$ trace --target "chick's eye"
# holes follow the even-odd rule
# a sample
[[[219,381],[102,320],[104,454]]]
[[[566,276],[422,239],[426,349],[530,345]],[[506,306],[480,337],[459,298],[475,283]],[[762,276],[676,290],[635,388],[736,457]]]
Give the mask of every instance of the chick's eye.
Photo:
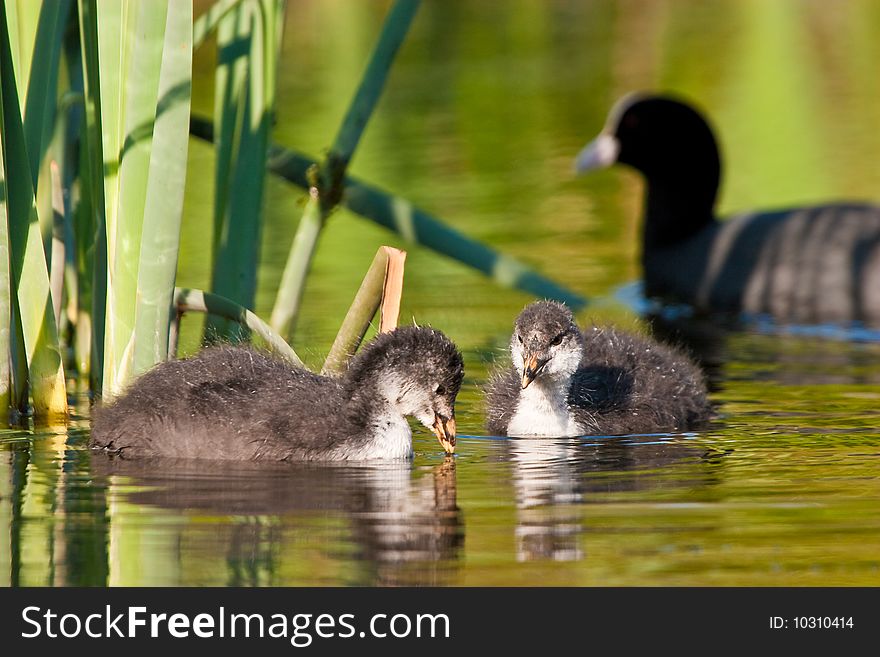
[[[518,335],[517,337],[521,345],[523,342],[523,340],[521,335]]]
[[[562,341],[564,337],[564,334],[559,334],[556,338],[555,337],[551,343],[551,346],[558,346]]]
[[[446,391],[445,387],[441,385],[440,385],[435,389],[435,394],[440,395],[445,395]]]

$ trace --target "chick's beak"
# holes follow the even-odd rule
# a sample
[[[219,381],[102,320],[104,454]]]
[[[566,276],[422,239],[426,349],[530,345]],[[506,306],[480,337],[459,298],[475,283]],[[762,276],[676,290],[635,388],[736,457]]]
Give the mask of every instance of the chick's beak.
[[[524,366],[521,385],[523,389],[527,388],[537,376],[547,361],[540,359],[535,354],[524,359]]]
[[[447,454],[451,454],[455,452],[456,432],[456,425],[454,416],[447,418],[439,413],[435,413],[435,417],[433,429],[441,445]]]

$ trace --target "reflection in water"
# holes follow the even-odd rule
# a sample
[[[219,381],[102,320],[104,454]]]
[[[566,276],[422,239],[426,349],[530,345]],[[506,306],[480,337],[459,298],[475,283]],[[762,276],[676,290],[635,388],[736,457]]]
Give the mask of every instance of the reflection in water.
[[[697,470],[690,478],[671,466],[690,460],[708,464],[717,454],[686,445],[681,436],[629,436],[625,437],[593,437],[573,439],[517,438],[508,440],[510,460],[514,467],[513,480],[516,492],[517,512],[516,536],[518,561],[549,559],[557,561],[576,561],[586,556],[581,543],[581,534],[585,528],[583,506],[602,494],[656,489],[665,486],[692,486],[696,476],[704,487],[713,478],[708,470]]]
[[[711,391],[716,392],[723,387],[722,383],[738,377],[736,373],[723,372],[726,364],[733,363],[742,371],[743,365],[749,367],[747,376],[754,381],[771,381],[786,385],[815,385],[880,384],[880,368],[866,365],[880,357],[880,333],[854,325],[847,327],[827,325],[819,326],[778,325],[766,319],[714,314],[710,316],[680,314],[675,308],[668,312],[654,312],[647,316],[652,333],[660,340],[686,348],[704,370]]]
[[[414,484],[409,476],[399,478],[399,486],[381,488],[383,481],[377,481],[372,484],[372,507],[370,498],[364,498],[364,507],[352,516],[353,540],[362,552],[358,557],[373,568],[365,583],[388,585],[419,585],[448,583],[457,570],[464,542],[464,527],[461,512],[457,504],[456,466],[453,458],[447,457],[442,464],[434,467],[431,475],[423,477]]]
[[[107,520],[103,488],[92,486],[91,478],[83,473],[83,466],[87,467],[87,454],[80,450],[65,450],[66,428],[52,427],[38,441],[13,441],[6,450],[0,451],[0,530],[3,534],[0,544],[0,585],[19,586],[83,586],[104,584],[107,580]]]
[[[3,515],[9,528],[8,542],[0,553],[0,564],[5,572],[9,573],[8,585],[13,586],[21,586],[21,541],[23,498],[24,482],[26,477],[28,458],[29,453],[25,445],[15,445],[0,461],[0,480],[3,486],[0,490],[0,499],[3,503]]]
[[[576,561],[584,556],[578,541],[582,525],[582,517],[577,504],[583,500],[576,469],[579,462],[577,441],[569,439],[522,438],[509,440],[510,458],[514,467],[513,480],[516,492],[517,520],[515,531],[517,560],[553,559],[559,561]]]
[[[92,472],[108,481],[111,501],[178,512],[185,509],[187,524],[173,523],[177,539],[168,543],[179,550],[177,567],[185,578],[191,562],[216,559],[218,550],[224,552],[227,585],[263,585],[288,583],[288,570],[299,571],[307,566],[305,557],[317,544],[325,554],[355,563],[347,583],[365,585],[419,585],[444,583],[456,570],[464,540],[463,520],[457,504],[455,461],[450,458],[417,478],[410,462],[400,462],[346,466],[338,464],[295,464],[287,465],[211,462],[126,461],[95,454],[92,459]],[[210,531],[184,531],[217,515],[234,517],[224,521],[210,520]]]

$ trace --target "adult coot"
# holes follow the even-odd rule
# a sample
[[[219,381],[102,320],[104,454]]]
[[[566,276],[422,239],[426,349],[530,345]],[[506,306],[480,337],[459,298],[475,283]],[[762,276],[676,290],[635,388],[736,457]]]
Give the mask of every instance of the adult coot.
[[[850,323],[856,321],[880,327],[880,207],[861,203],[841,203],[741,214],[719,222],[713,213],[722,169],[716,140],[706,120],[690,104],[671,97],[631,93],[614,106],[600,135],[579,153],[575,168],[580,172],[623,162],[641,172],[647,181],[643,225],[642,261],[646,294],[687,302],[701,309],[768,314],[783,323]]]

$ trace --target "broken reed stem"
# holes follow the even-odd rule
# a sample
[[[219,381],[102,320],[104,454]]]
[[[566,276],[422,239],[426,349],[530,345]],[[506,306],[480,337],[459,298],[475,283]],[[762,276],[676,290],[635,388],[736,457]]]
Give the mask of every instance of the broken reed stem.
[[[389,332],[395,329],[398,324],[403,287],[403,281],[406,252],[386,246],[381,248],[389,253],[386,265],[385,278],[380,309],[380,332]]]
[[[341,326],[323,366],[322,374],[338,374],[344,370],[348,362],[359,346],[376,312],[381,308],[380,321],[380,331],[386,332],[394,329],[397,325],[401,300],[406,252],[385,245],[378,250],[360,286]]]

